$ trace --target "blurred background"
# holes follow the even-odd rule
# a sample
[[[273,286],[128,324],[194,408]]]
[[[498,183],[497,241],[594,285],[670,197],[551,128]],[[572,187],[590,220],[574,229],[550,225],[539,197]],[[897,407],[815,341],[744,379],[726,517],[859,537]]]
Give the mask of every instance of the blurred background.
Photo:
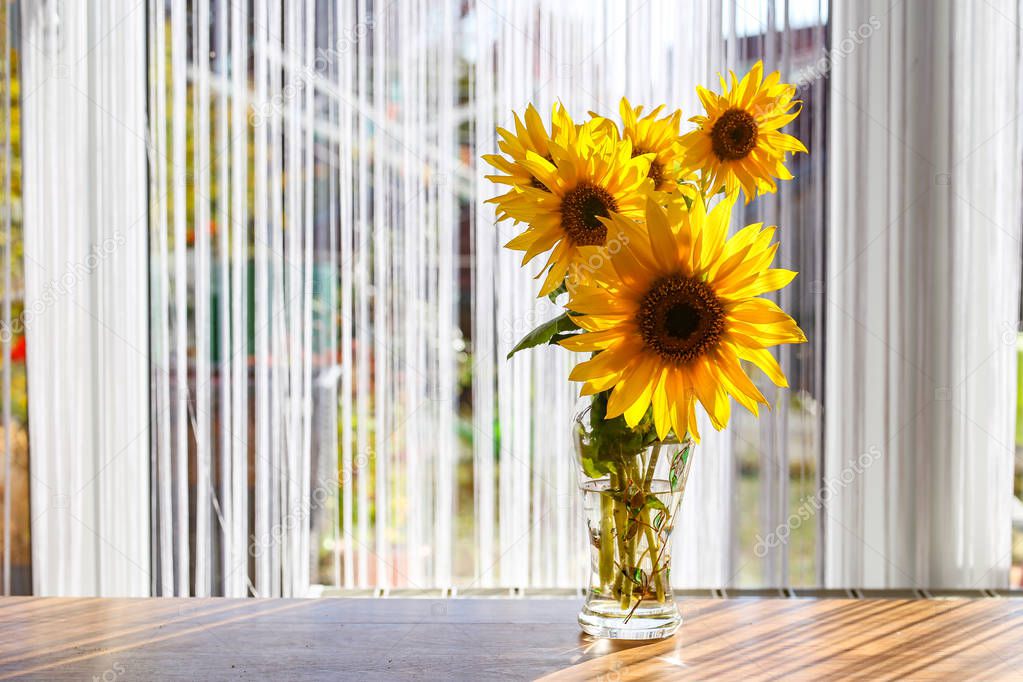
[[[503,244],[516,228],[495,224],[480,154],[496,151],[494,129],[532,101],[544,112],[559,100],[578,118],[592,110],[616,117],[619,99],[698,114],[697,83],[716,89],[718,73],[745,72],[757,59],[797,86],[803,114],[788,129],[808,146],[779,192],[736,211],[735,224],[779,224],[781,266],[801,272],[779,301],[806,331],[809,343],[779,350],[791,387],[780,392],[757,378],[774,409],[759,420],[737,409],[729,428],[702,443],[676,537],[676,584],[703,588],[932,587],[1019,588],[1022,579],[1023,375],[1018,367],[1019,211],[1002,232],[1005,261],[986,281],[1012,313],[974,323],[993,328],[992,372],[1004,379],[966,389],[1005,397],[1006,415],[981,426],[997,443],[998,469],[971,477],[963,468],[942,468],[955,483],[917,477],[933,441],[875,438],[868,426],[827,455],[829,422],[876,395],[899,396],[907,371],[894,365],[941,357],[904,352],[903,341],[961,335],[987,349],[971,327],[867,296],[900,326],[858,326],[885,343],[887,361],[878,360],[832,319],[860,247],[834,237],[836,229],[860,234],[862,251],[890,240],[887,256],[862,266],[865,279],[884,261],[895,283],[918,271],[898,266],[921,195],[860,193],[889,210],[884,236],[847,211],[843,192],[874,167],[842,153],[877,120],[868,101],[884,99],[896,131],[925,127],[938,136],[948,120],[905,119],[914,91],[870,86],[871,69],[900,69],[905,85],[920,77],[898,38],[912,21],[939,22],[941,10],[921,0],[867,3],[838,12],[828,0],[705,0],[554,3],[540,0],[167,1],[82,3],[2,1],[4,222],[2,243],[3,593],[280,596],[386,590],[497,591],[579,587],[584,579],[586,543],[568,426],[576,407],[568,353],[551,348],[503,359],[517,340],[554,311]],[[857,519],[870,526],[873,506],[915,520],[929,501],[890,496],[886,482],[932,481],[919,494],[970,486],[951,506],[997,497],[996,511],[945,531],[888,529],[880,546],[845,544],[833,526],[850,518],[830,508],[858,494]],[[959,581],[927,567],[933,546],[981,535],[996,560],[952,558],[971,567]],[[988,3],[976,26],[992,25],[1004,9],[1014,27],[1019,7]],[[1019,140],[1015,117],[990,121],[993,132]],[[954,400],[960,384],[938,383],[926,401]],[[952,258],[926,276],[979,271]],[[997,167],[1005,160],[981,147],[969,162]],[[968,436],[947,447],[991,458]],[[854,355],[866,367],[889,366],[890,374],[848,371]],[[831,110],[863,106],[859,127]],[[887,471],[877,492],[860,468]],[[861,147],[882,150],[892,141],[876,134]],[[1002,445],[1000,430],[1014,425],[1014,446]],[[903,543],[919,564],[896,558]],[[903,424],[892,407],[878,419]],[[890,152],[869,163],[897,164]],[[926,173],[939,190],[945,173]],[[921,142],[908,132],[909,157]],[[835,571],[852,560],[860,572]]]

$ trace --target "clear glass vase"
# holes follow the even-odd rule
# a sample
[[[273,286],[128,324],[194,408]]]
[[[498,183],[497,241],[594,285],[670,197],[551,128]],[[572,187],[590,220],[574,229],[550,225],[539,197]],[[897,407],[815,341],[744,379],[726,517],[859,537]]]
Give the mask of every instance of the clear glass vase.
[[[587,596],[578,618],[581,628],[589,634],[605,638],[638,640],[664,638],[672,635],[683,621],[674,599],[670,584],[671,556],[671,537],[691,466],[694,445],[690,437],[680,441],[672,437],[640,447],[617,447],[606,442],[597,443],[587,425],[589,417],[585,411],[576,418],[575,439],[581,474],[580,482],[590,548],[591,566]]]

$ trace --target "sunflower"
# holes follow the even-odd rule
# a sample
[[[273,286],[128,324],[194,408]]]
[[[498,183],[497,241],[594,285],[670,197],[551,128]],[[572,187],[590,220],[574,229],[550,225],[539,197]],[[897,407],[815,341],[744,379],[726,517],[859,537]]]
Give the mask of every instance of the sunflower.
[[[497,132],[501,139],[497,144],[505,156],[494,154],[483,155],[483,159],[503,174],[487,175],[487,179],[497,183],[512,186],[508,192],[491,200],[498,205],[498,221],[509,218],[507,207],[524,199],[519,190],[525,187],[547,190],[521,163],[530,151],[550,160],[549,143],[554,139],[565,145],[574,135],[577,127],[561,104],[557,103],[552,108],[550,134],[545,126],[537,109],[530,103],[522,118],[514,112],[515,133],[498,126]]]
[[[785,287],[797,273],[770,267],[778,246],[771,243],[774,230],[755,223],[726,239],[733,200],[722,201],[708,212],[699,196],[688,211],[678,198],[663,208],[655,197],[646,202],[646,231],[635,231],[633,220],[614,214],[609,221],[640,236],[603,263],[588,283],[573,290],[566,307],[577,314],[573,319],[585,331],[559,342],[572,351],[596,352],[596,356],[575,366],[569,378],[583,382],[583,396],[610,390],[606,418],[623,415],[629,427],[637,426],[650,407],[658,437],[664,438],[672,428],[679,437],[687,432],[698,440],[695,406],[699,401],[716,429],[726,426],[730,412],[729,395],[756,415],[758,403],[768,403],[740,365],[740,359],[756,365],[778,386],[787,386],[782,370],[767,348],[776,344],[805,342],[806,338],[794,321],[771,301],[757,296]]]
[[[582,124],[573,134],[547,141],[550,160],[530,149],[518,163],[537,183],[521,184],[515,190],[519,195],[512,200],[490,199],[512,219],[529,224],[528,228],[505,245],[509,249],[525,251],[523,265],[542,253],[551,252],[539,276],[547,272],[539,296],[548,295],[560,286],[582,247],[603,247],[608,240],[608,230],[604,220],[614,213],[620,214],[623,220],[642,218],[646,195],[654,189],[648,177],[651,155],[632,157],[630,144],[598,132],[599,119]]]
[[[648,154],[653,155],[648,173],[656,189],[663,192],[674,192],[679,190],[679,183],[687,178],[682,171],[683,151],[679,140],[681,115],[680,109],[662,118],[658,118],[665,105],[658,106],[643,117],[643,106],[633,107],[624,96],[620,102],[620,114],[622,122],[621,137],[632,143],[632,157]],[[602,129],[610,134],[619,134],[616,126],[609,120],[605,120]],[[591,116],[596,118],[600,115],[591,112]]]
[[[793,177],[784,164],[786,152],[808,152],[799,139],[778,130],[800,115],[799,101],[794,101],[795,86],[779,82],[780,76],[777,71],[763,78],[763,63],[758,61],[739,83],[731,72],[732,89],[728,89],[725,79],[721,76],[721,96],[701,87],[696,90],[707,114],[689,119],[699,127],[682,137],[686,169],[701,171],[705,189],[713,193],[723,185],[727,194],[735,194],[741,185],[747,204],[755,195],[776,191],[775,178],[787,180]]]

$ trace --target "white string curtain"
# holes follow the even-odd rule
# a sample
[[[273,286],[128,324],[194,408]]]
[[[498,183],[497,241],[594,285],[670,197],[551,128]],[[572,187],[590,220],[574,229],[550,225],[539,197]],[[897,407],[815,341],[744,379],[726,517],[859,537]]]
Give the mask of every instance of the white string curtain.
[[[558,348],[534,349],[503,360],[518,339],[535,325],[558,314],[555,306],[545,299],[532,298],[537,287],[532,270],[520,268],[517,255],[500,248],[519,228],[506,224],[494,227],[493,209],[482,201],[499,191],[483,179],[487,167],[477,161],[475,170],[477,192],[473,217],[473,438],[476,540],[479,550],[475,574],[468,586],[578,586],[583,579],[585,535],[579,510],[575,461],[568,427],[576,408],[576,388],[566,378],[575,358]],[[455,28],[476,44],[466,50],[476,81],[469,86],[475,118],[471,160],[496,149],[494,126],[512,127],[511,113],[532,103],[545,113],[559,100],[580,120],[593,110],[617,118],[619,99],[627,95],[634,104],[681,106],[691,112],[695,104],[695,82],[705,82],[723,54],[719,6],[714,3],[617,3],[477,2]],[[694,517],[680,526],[675,579],[680,584],[722,584],[727,579],[730,550],[732,469],[728,436],[708,429],[691,482],[692,499],[682,513]]]
[[[825,472],[836,484],[827,504],[825,581],[829,586],[1006,588],[1011,555],[1016,346],[1020,274],[1020,13],[1018,3],[1007,0],[973,3],[936,0],[917,2],[833,2],[833,44],[848,47],[832,66],[832,146],[829,156],[830,201]]]
[[[744,581],[746,524],[776,537],[792,528],[792,444],[815,451],[822,382],[821,325],[827,311],[826,455],[815,499],[826,502],[818,570],[830,585],[1001,586],[1008,571],[1012,385],[1019,281],[1019,92],[1018,9],[1005,0],[974,8],[964,3],[835,2],[831,51],[823,61],[801,62],[822,47],[826,5],[812,0],[563,3],[507,0],[277,3],[270,0],[151,0],[146,4],[37,2],[21,6],[26,302],[31,380],[33,570],[37,594],[307,595],[310,585],[399,588],[580,585],[584,545],[567,424],[575,408],[567,353],[552,349],[502,359],[516,338],[553,311],[503,244],[513,228],[493,225],[479,154],[495,150],[493,128],[532,101],[545,111],[559,98],[580,118],[590,109],[614,113],[619,98],[698,111],[691,86],[762,55],[815,102],[798,124],[813,153],[778,197],[757,204],[753,215],[788,229],[780,259],[804,273],[787,297],[812,342],[780,356],[801,403],[782,404],[752,429],[737,416],[732,435],[709,435],[701,445],[677,538],[675,579],[679,585],[726,585]],[[754,581],[785,583],[796,545],[786,541],[767,546]],[[737,475],[737,454],[751,445],[760,464],[755,513]],[[822,159],[829,158],[828,274],[812,227],[820,222]],[[832,147],[824,154],[823,83],[828,83]]]
[[[580,118],[591,108],[616,114],[619,97],[694,107],[693,83],[707,80],[721,56],[720,12],[705,3],[606,3],[600,8],[542,2],[240,3],[154,0],[149,5],[153,201],[154,591],[159,594],[302,595],[310,584],[362,587],[578,586],[583,578],[585,539],[577,501],[576,470],[569,434],[576,389],[566,379],[573,358],[558,348],[503,359],[519,336],[554,312],[550,302],[534,299],[535,282],[501,246],[512,228],[495,227],[479,155],[496,149],[493,128],[532,101],[545,110],[559,97]],[[687,527],[704,549],[681,559],[681,579],[720,583],[725,559],[711,576],[697,564],[729,553],[730,475],[728,436],[709,436],[701,447],[703,463],[695,474],[700,519]]]
[[[112,551],[104,541],[150,520],[142,566],[148,592],[159,595],[298,596],[316,586],[399,588],[577,587],[583,581],[585,547],[569,426],[577,404],[567,374],[574,357],[554,347],[503,359],[518,337],[556,312],[512,253],[501,248],[514,228],[494,225],[480,154],[497,149],[493,129],[531,101],[545,111],[559,98],[580,119],[591,109],[615,115],[622,94],[635,104],[681,106],[686,117],[698,111],[693,87],[739,61],[737,5],[699,0],[585,3],[425,0],[290,3],[213,0],[149,0],[146,58],[94,64],[112,111],[148,115],[148,178],[149,253],[136,253],[127,274],[149,265],[149,379],[118,371],[130,355],[115,344],[101,347],[105,364],[91,363],[79,348],[39,341],[37,361],[66,364],[44,365],[33,402],[44,416],[32,423],[57,481],[71,461],[65,451],[47,449],[46,432],[79,442],[87,413],[70,410],[69,394],[97,387],[93,400],[151,404],[148,480],[134,481],[128,506],[97,497],[95,509],[113,524],[95,543],[100,567]],[[681,586],[733,584],[739,524],[732,436],[705,427],[677,537],[675,581]],[[37,187],[82,186],[109,175],[107,154],[130,152],[130,137],[102,131],[104,151],[88,169],[50,163]],[[68,222],[128,209],[145,195],[146,169],[121,162],[109,204],[69,212]],[[51,532],[33,556],[45,576],[93,556],[61,540],[66,524]],[[60,135],[78,130],[63,119],[67,101],[54,99],[25,119],[61,123],[61,134],[37,138],[57,155],[78,149]],[[125,324],[137,320],[125,306],[147,289],[97,298]],[[148,99],[133,90],[127,64],[148,63]],[[105,6],[89,17],[137,17],[130,7]],[[55,259],[62,252],[38,246],[40,257]],[[66,336],[75,317],[63,317],[59,331]],[[36,200],[37,210],[61,204]]]
[[[801,95],[812,101],[797,133],[819,151],[817,160],[799,165],[794,186],[735,222],[774,221],[801,238],[781,252],[784,264],[805,272],[789,302],[815,339],[808,351],[783,352],[782,361],[804,406],[798,411],[786,409],[787,394],[777,394],[777,408],[745,444],[758,452],[761,463],[759,528],[768,536],[790,517],[788,451],[797,444],[804,483],[814,485],[819,447],[823,317],[816,291],[823,276],[821,221],[823,213],[824,74],[803,73],[820,58],[825,44],[826,4],[820,1],[551,3],[547,2],[396,3],[410,12],[392,15],[389,4],[370,28],[372,68],[383,71],[392,87],[388,103],[402,120],[410,104],[439,96],[441,108],[426,114],[427,130],[459,129],[459,176],[452,182],[449,167],[440,170],[439,196],[456,193],[463,218],[471,221],[469,237],[452,243],[471,264],[471,287],[452,290],[460,311],[471,300],[470,323],[459,316],[468,354],[463,370],[471,376],[471,420],[472,469],[462,451],[454,465],[458,477],[471,476],[472,493],[457,489],[452,504],[449,468],[430,467],[406,445],[405,504],[410,510],[405,531],[404,585],[513,586],[575,586],[580,584],[585,539],[578,510],[574,460],[567,425],[577,407],[566,373],[575,359],[560,349],[540,349],[503,359],[519,336],[557,312],[546,299],[532,299],[532,271],[520,269],[516,256],[500,247],[516,232],[513,225],[494,226],[492,209],[481,202],[498,191],[483,179],[487,169],[475,160],[496,148],[494,125],[510,126],[512,112],[532,102],[545,112],[559,99],[580,119],[593,109],[616,117],[620,96],[628,96],[634,104],[681,106],[687,116],[698,112],[695,83],[712,84],[726,67],[745,68],[761,56],[801,87]],[[740,582],[740,561],[753,552],[739,539],[750,513],[739,507],[732,432],[716,433],[707,424],[676,537],[675,581],[677,585],[715,587]],[[786,584],[791,543],[771,550],[751,579],[755,583]],[[445,111],[451,67],[459,79],[456,108]],[[802,546],[810,582],[815,580],[813,534]],[[354,492],[341,494],[359,510],[381,498]],[[350,571],[346,563],[343,585],[369,585],[358,566]],[[415,50],[440,50],[436,68]],[[443,554],[452,546],[463,561],[450,564]],[[408,60],[428,66],[424,72],[404,70]],[[450,150],[446,137],[437,132],[440,151]],[[416,480],[418,471],[431,472],[441,478]],[[462,165],[474,181],[463,187]],[[421,34],[417,20],[434,30]],[[407,130],[420,130],[414,117]],[[428,432],[435,421],[420,422]],[[356,538],[356,549],[369,546]],[[461,125],[472,135],[463,139]]]
[[[148,443],[146,234],[145,10],[126,0],[100,3],[41,2],[21,4],[21,101],[23,126],[25,307],[13,329],[24,328],[30,348],[28,367],[34,398],[29,407],[31,435],[31,525],[34,595],[149,595]]]
[[[758,384],[773,406],[756,418],[741,409],[733,411],[732,438],[738,470],[734,487],[733,570],[725,584],[740,586],[818,586],[823,569],[818,542],[823,521],[817,513],[821,476],[819,464],[822,443],[825,325],[824,321],[825,241],[823,231],[825,216],[828,91],[828,2],[824,0],[726,0],[722,3],[727,65],[741,74],[762,59],[767,71],[779,70],[783,81],[794,84],[802,113],[785,130],[805,143],[811,153],[794,155],[787,165],[795,179],[779,183],[778,193],[761,196],[750,205],[734,210],[735,227],[757,222],[779,226],[778,266],[799,272],[792,285],[770,296],[796,319],[809,340],[804,344],[779,346],[774,351],[790,385],[782,390],[761,379]]]
[[[210,0],[149,3],[150,117],[154,145],[151,157],[151,231],[154,430],[153,455],[154,594],[293,596],[306,594],[317,549],[309,545],[314,483],[336,496],[336,436],[333,409],[323,419],[323,403],[335,405],[336,345],[331,334],[335,289],[337,218],[315,219],[324,199],[323,158],[336,165],[336,152],[331,152],[337,132],[319,112],[316,85],[326,67],[316,60],[319,18],[312,5]],[[327,478],[313,483],[313,470],[327,453]]]
[[[156,594],[303,595],[311,583],[384,586],[417,582],[447,584],[451,579],[457,397],[458,191],[468,176],[458,154],[453,42],[423,39],[435,27],[454,24],[434,7],[398,2],[375,12],[372,3],[150,2],[151,119],[155,146],[153,176],[168,198],[153,205],[154,510]],[[392,70],[400,60],[410,88],[397,109]]]

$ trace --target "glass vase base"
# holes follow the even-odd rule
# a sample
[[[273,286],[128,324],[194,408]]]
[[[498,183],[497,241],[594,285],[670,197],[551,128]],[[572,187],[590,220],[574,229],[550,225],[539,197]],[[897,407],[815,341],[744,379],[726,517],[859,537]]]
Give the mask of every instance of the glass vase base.
[[[670,637],[677,631],[682,622],[682,617],[675,603],[664,604],[656,603],[648,605],[642,603],[630,615],[629,610],[623,610],[617,601],[606,599],[591,599],[583,607],[578,616],[578,621],[583,631],[592,636],[617,640],[650,640]]]

